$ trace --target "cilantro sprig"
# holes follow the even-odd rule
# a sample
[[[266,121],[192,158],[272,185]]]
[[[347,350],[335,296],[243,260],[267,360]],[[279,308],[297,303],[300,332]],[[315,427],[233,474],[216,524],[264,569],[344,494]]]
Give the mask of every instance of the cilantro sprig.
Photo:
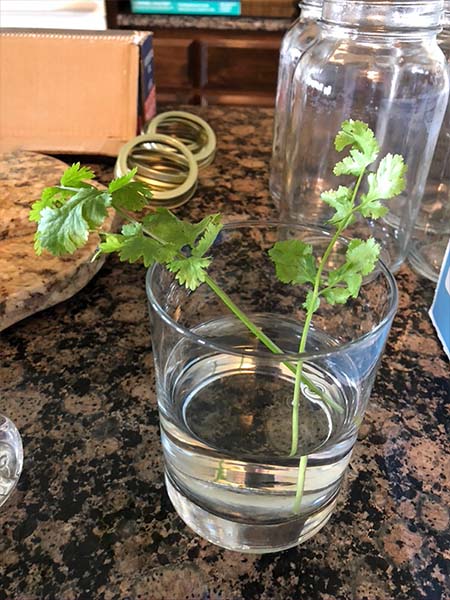
[[[377,160],[379,153],[379,146],[374,134],[364,122],[349,120],[343,123],[335,139],[335,147],[338,153],[349,147],[349,155],[336,164],[333,172],[337,176],[352,176],[357,179],[352,186],[342,186],[322,193],[320,198],[335,211],[327,223],[336,229],[322,257],[314,257],[312,245],[299,240],[278,241],[268,253],[275,265],[277,277],[284,283],[295,284],[311,284],[303,305],[306,311],[305,321],[299,346],[299,354],[304,352],[313,316],[323,300],[332,305],[345,303],[350,299],[358,296],[364,277],[374,270],[380,253],[380,245],[371,237],[365,240],[354,238],[349,242],[343,264],[325,274],[327,262],[337,242],[344,232],[358,217],[377,219],[387,214],[388,209],[381,201],[393,198],[405,190],[407,169],[402,156],[387,154],[380,162],[376,170],[367,175],[368,191],[358,196],[363,179],[369,166]],[[298,451],[300,384],[303,380],[303,361],[297,361],[292,408],[291,456],[295,456]],[[299,510],[302,498],[307,461],[307,456],[300,457],[294,512]]]
[[[65,171],[59,185],[44,189],[41,198],[32,205],[29,218],[36,223],[35,250],[38,255],[45,249],[57,256],[74,252],[86,244],[91,233],[96,233],[101,237],[96,255],[116,253],[121,261],[133,263],[139,261],[148,267],[156,263],[162,264],[190,291],[205,283],[251,333],[274,354],[283,354],[283,350],[249,319],[209,275],[207,271],[212,261],[210,251],[222,227],[220,214],[209,215],[197,224],[181,220],[168,210],[160,208],[149,214],[138,216],[148,205],[152,193],[148,187],[133,180],[135,170],[111,182],[106,190],[93,186],[94,172],[76,163]],[[382,203],[404,191],[406,168],[402,156],[387,154],[373,171],[367,172],[378,159],[379,147],[373,132],[361,121],[344,121],[335,139],[335,148],[339,153],[348,148],[348,153],[334,168],[334,175],[357,178],[354,182],[322,193],[320,198],[335,211],[327,223],[335,230],[322,257],[314,256],[312,246],[296,239],[277,242],[269,252],[280,282],[309,287],[304,303],[306,314],[299,347],[299,354],[304,353],[312,320],[321,303],[344,304],[351,298],[357,298],[364,277],[374,270],[381,248],[373,238],[362,240],[357,238],[350,240],[342,265],[327,271],[326,266],[336,244],[343,233],[358,218],[376,219],[386,215],[387,207]],[[303,371],[303,360],[296,362],[284,362],[285,366],[295,375],[292,410],[291,457],[298,454],[299,404],[302,383],[333,409],[342,412],[342,408],[315,386]],[[308,457],[300,456],[294,512],[300,511]],[[118,234],[102,229],[111,210],[117,212],[125,222]],[[360,194],[361,183],[367,174],[367,192]]]
[[[194,291],[206,278],[206,271],[211,261],[207,254],[221,228],[220,215],[212,215],[195,224],[179,220],[168,210],[159,207],[155,213],[144,216],[140,223],[128,212],[139,212],[147,206],[152,194],[146,185],[132,180],[136,172],[132,170],[125,175],[112,181],[106,190],[99,189],[90,183],[94,176],[93,170],[75,163],[65,171],[58,186],[47,188],[42,192],[41,199],[32,204],[29,219],[38,224],[35,236],[35,252],[40,255],[44,249],[57,256],[72,253],[86,244],[91,233],[97,232],[101,238],[97,254],[118,253],[120,260],[132,263],[142,261],[147,268],[155,263],[162,263],[175,275],[180,284]],[[127,221],[119,234],[105,232],[101,228],[108,216],[108,209],[113,209]]]
[[[99,189],[88,182],[94,178],[94,172],[86,167],[81,167],[79,163],[75,163],[64,172],[60,181],[60,185],[44,189],[40,199],[32,205],[29,217],[30,221],[38,222],[35,238],[35,251],[39,256],[44,248],[56,256],[72,253],[86,244],[90,234],[102,225],[108,216],[108,209],[113,208],[120,213],[125,209],[139,211],[146,205],[151,197],[151,191],[142,183],[131,181],[136,171],[130,171],[127,175],[111,182],[107,190]]]

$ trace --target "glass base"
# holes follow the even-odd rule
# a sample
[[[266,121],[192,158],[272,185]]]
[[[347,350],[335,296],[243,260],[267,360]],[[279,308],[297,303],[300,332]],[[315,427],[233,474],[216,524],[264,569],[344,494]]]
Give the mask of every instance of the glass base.
[[[445,251],[445,248],[442,244],[442,248],[430,246],[429,248],[425,247],[418,249],[412,243],[410,252],[408,256],[408,262],[416,273],[428,279],[433,282],[437,283],[439,276],[439,270],[443,260]]]
[[[303,516],[279,523],[265,524],[250,524],[223,518],[204,509],[196,504],[180,491],[166,471],[165,480],[170,500],[181,518],[194,532],[212,543],[227,549],[247,553],[268,553],[281,551],[301,544],[317,533],[328,521],[335,507],[337,499],[337,492],[327,504],[305,518]]]

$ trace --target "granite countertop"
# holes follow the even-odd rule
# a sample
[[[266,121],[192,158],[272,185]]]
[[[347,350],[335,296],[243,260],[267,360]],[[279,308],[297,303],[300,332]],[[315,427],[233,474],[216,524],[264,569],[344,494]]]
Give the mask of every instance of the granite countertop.
[[[117,24],[120,28],[155,29],[198,29],[217,30],[267,32],[284,32],[292,24],[293,18],[234,17],[185,16],[119,13],[117,17]]]
[[[299,548],[268,555],[245,555],[220,549],[195,536],[176,515],[168,499],[163,482],[151,347],[144,287],[144,268],[110,259],[90,284],[72,299],[4,330],[0,340],[0,410],[14,420],[24,437],[25,465],[16,493],[0,511],[0,600],[273,600],[385,600],[449,600],[450,408],[449,367],[427,315],[434,287],[404,266],[398,275],[401,301],[337,510],[325,528]],[[272,115],[271,110],[250,108],[198,108],[216,130],[219,144],[215,162],[203,173],[196,197],[181,212],[194,218],[219,209],[230,219],[250,215],[257,218],[276,215],[267,191]],[[95,169],[105,183],[112,175],[112,165],[96,164]]]

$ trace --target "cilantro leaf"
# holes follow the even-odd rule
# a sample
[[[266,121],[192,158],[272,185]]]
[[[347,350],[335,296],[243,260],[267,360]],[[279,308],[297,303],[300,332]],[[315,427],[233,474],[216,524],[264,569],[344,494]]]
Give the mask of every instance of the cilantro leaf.
[[[176,278],[181,285],[185,285],[189,289],[193,291],[206,280],[206,268],[211,264],[211,259],[194,256],[190,256],[183,259],[176,259],[170,262],[166,265],[169,271],[175,274]]]
[[[137,172],[137,168],[134,168],[124,175],[113,180],[109,183],[108,190],[111,194],[115,192],[124,187],[130,183]]]
[[[108,189],[112,197],[112,204],[115,209],[119,209],[129,210],[133,212],[138,212],[148,205],[148,201],[152,198],[152,193],[149,187],[143,183],[137,181],[121,182],[120,188],[114,185],[113,184],[119,180],[114,180],[110,185]],[[111,192],[111,185],[114,190]]]
[[[359,211],[364,217],[378,218],[385,215],[388,209],[378,201],[389,199],[398,195],[406,188],[406,174],[407,168],[401,155],[396,155],[388,154],[381,160],[376,173],[370,173],[368,177],[368,192],[362,195],[360,204]]]
[[[142,224],[138,222],[132,222],[123,225],[121,231],[122,235],[126,237],[131,237],[138,234],[142,234],[143,228]]]
[[[142,234],[138,234],[129,237],[123,236],[123,238],[119,253],[120,260],[123,262],[127,261],[133,263],[142,259],[145,267],[149,267],[156,262],[160,263],[164,263],[170,260],[175,256],[176,251],[171,245],[164,245]]]
[[[157,262],[163,264],[174,259],[178,249],[173,244],[164,244],[144,234],[142,224],[138,222],[126,223],[122,228],[121,234],[102,234],[103,241],[99,245],[99,251],[106,253],[118,252],[120,261],[134,263],[141,260],[146,268]]]
[[[353,298],[357,298],[362,282],[362,276],[359,272],[355,272],[349,271],[351,272],[346,272],[343,276],[342,280],[346,283],[348,291]]]
[[[85,187],[90,184],[84,183],[84,180],[90,180],[94,178],[94,172],[90,168],[86,167],[81,167],[79,162],[71,165],[64,173],[61,178],[61,185],[67,187]]]
[[[67,190],[63,190],[58,187],[47,187],[42,192],[40,200],[35,201],[32,205],[29,216],[29,220],[33,222],[39,222],[42,210],[47,207],[50,208],[63,203],[73,194],[73,191]]]
[[[362,283],[363,277],[373,271],[379,256],[380,250],[380,246],[372,237],[365,241],[359,239],[355,239],[350,242],[347,249],[345,263],[337,269],[332,271],[328,274],[327,287],[320,293],[331,305],[338,304],[344,304],[350,297],[357,298]]]
[[[143,221],[145,229],[150,231],[157,237],[178,245],[180,249],[186,246],[193,247],[199,234],[204,230],[208,217],[199,223],[195,224],[180,220],[171,212],[164,208],[158,208],[155,213],[147,215]]]
[[[204,228],[200,237],[196,245],[192,249],[192,255],[198,257],[203,257],[213,244],[222,228],[221,219],[219,213],[208,217],[201,222]]]
[[[367,124],[361,121],[349,119],[349,120],[343,122],[339,131],[335,139],[335,147],[338,152],[340,152],[349,145],[354,146],[361,151],[368,157],[372,157],[371,162],[375,160],[379,151],[379,146],[374,134]]]
[[[347,175],[360,176],[368,166],[376,160],[379,151],[379,147],[373,132],[369,129],[368,125],[360,121],[347,120],[343,123],[340,130],[335,139],[335,148],[340,152],[348,146],[352,146],[349,155],[335,165],[333,172],[336,176]]]
[[[155,212],[145,216],[142,222],[145,229],[151,232],[154,236],[167,242],[175,244],[179,249],[188,244],[190,240],[188,241],[183,224],[183,221],[179,220],[175,215],[165,208],[157,208]]]
[[[314,257],[312,255],[312,246],[296,239],[277,241],[269,251],[269,255],[276,268],[276,275],[281,282],[295,284],[314,283],[317,271]]]
[[[305,301],[303,304],[303,306],[307,312],[309,312],[313,313],[317,311],[320,305],[320,298],[316,297],[314,301],[314,295],[312,290],[309,290],[306,297]]]
[[[59,209],[45,208],[42,211],[37,231],[35,235],[35,249],[39,255],[44,247],[55,256],[59,256],[67,253],[71,254],[84,245],[88,238],[89,232],[89,228],[83,217],[82,210],[82,205],[78,203],[72,206],[72,200]]]
[[[359,239],[353,239],[349,244],[346,254],[346,262],[351,266],[351,270],[355,273],[359,273],[363,276],[367,275],[373,271],[380,254],[380,245],[372,238],[363,241]]]
[[[123,245],[124,237],[123,235],[117,234],[103,233],[102,236],[103,241],[99,245],[99,250],[103,253],[111,253],[119,251]]]
[[[163,208],[158,208],[155,213],[147,215],[143,220],[143,225],[146,230],[151,232],[156,237],[176,245],[179,250],[186,246],[190,247],[192,251],[200,242],[199,237],[206,238],[198,250],[196,251],[197,255],[205,253],[212,244],[220,231],[222,227],[219,214],[212,214],[196,224],[181,220],[168,210]]]
[[[332,172],[337,176],[344,175],[348,175],[359,176],[369,164],[373,161],[362,152],[353,148],[350,152],[350,156],[345,157],[344,159],[336,164]]]
[[[332,218],[329,219],[328,223],[338,226],[348,225],[354,222],[354,217],[352,213],[353,205],[351,200],[352,196],[352,191],[350,188],[343,186],[339,186],[338,190],[329,190],[322,192],[321,199],[336,211]]]
[[[83,187],[60,207],[46,207],[41,210],[37,231],[35,235],[35,247],[38,254],[45,248],[56,256],[68,253],[72,254],[76,250],[84,245],[88,238],[90,229],[97,227],[103,222],[107,215],[107,207],[110,201],[107,194],[91,186]]]
[[[324,290],[323,295],[324,297],[330,305],[341,304],[345,304],[351,295],[351,293],[349,289],[345,287],[337,287]]]
[[[92,188],[85,188],[78,193],[79,199],[82,203],[82,211],[83,217],[88,225],[89,229],[93,230],[101,225],[108,215],[107,210],[111,202],[111,196],[106,192],[99,191]]]

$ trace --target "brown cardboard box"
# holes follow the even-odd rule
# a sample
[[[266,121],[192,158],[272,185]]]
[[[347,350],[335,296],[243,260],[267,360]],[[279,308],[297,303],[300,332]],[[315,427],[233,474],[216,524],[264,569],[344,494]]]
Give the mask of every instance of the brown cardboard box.
[[[116,155],[121,145],[137,134],[142,123],[150,119],[155,113],[155,95],[152,63],[153,53],[151,32],[106,31],[102,32],[4,29],[0,31],[0,151],[22,149],[58,153],[78,153]]]

